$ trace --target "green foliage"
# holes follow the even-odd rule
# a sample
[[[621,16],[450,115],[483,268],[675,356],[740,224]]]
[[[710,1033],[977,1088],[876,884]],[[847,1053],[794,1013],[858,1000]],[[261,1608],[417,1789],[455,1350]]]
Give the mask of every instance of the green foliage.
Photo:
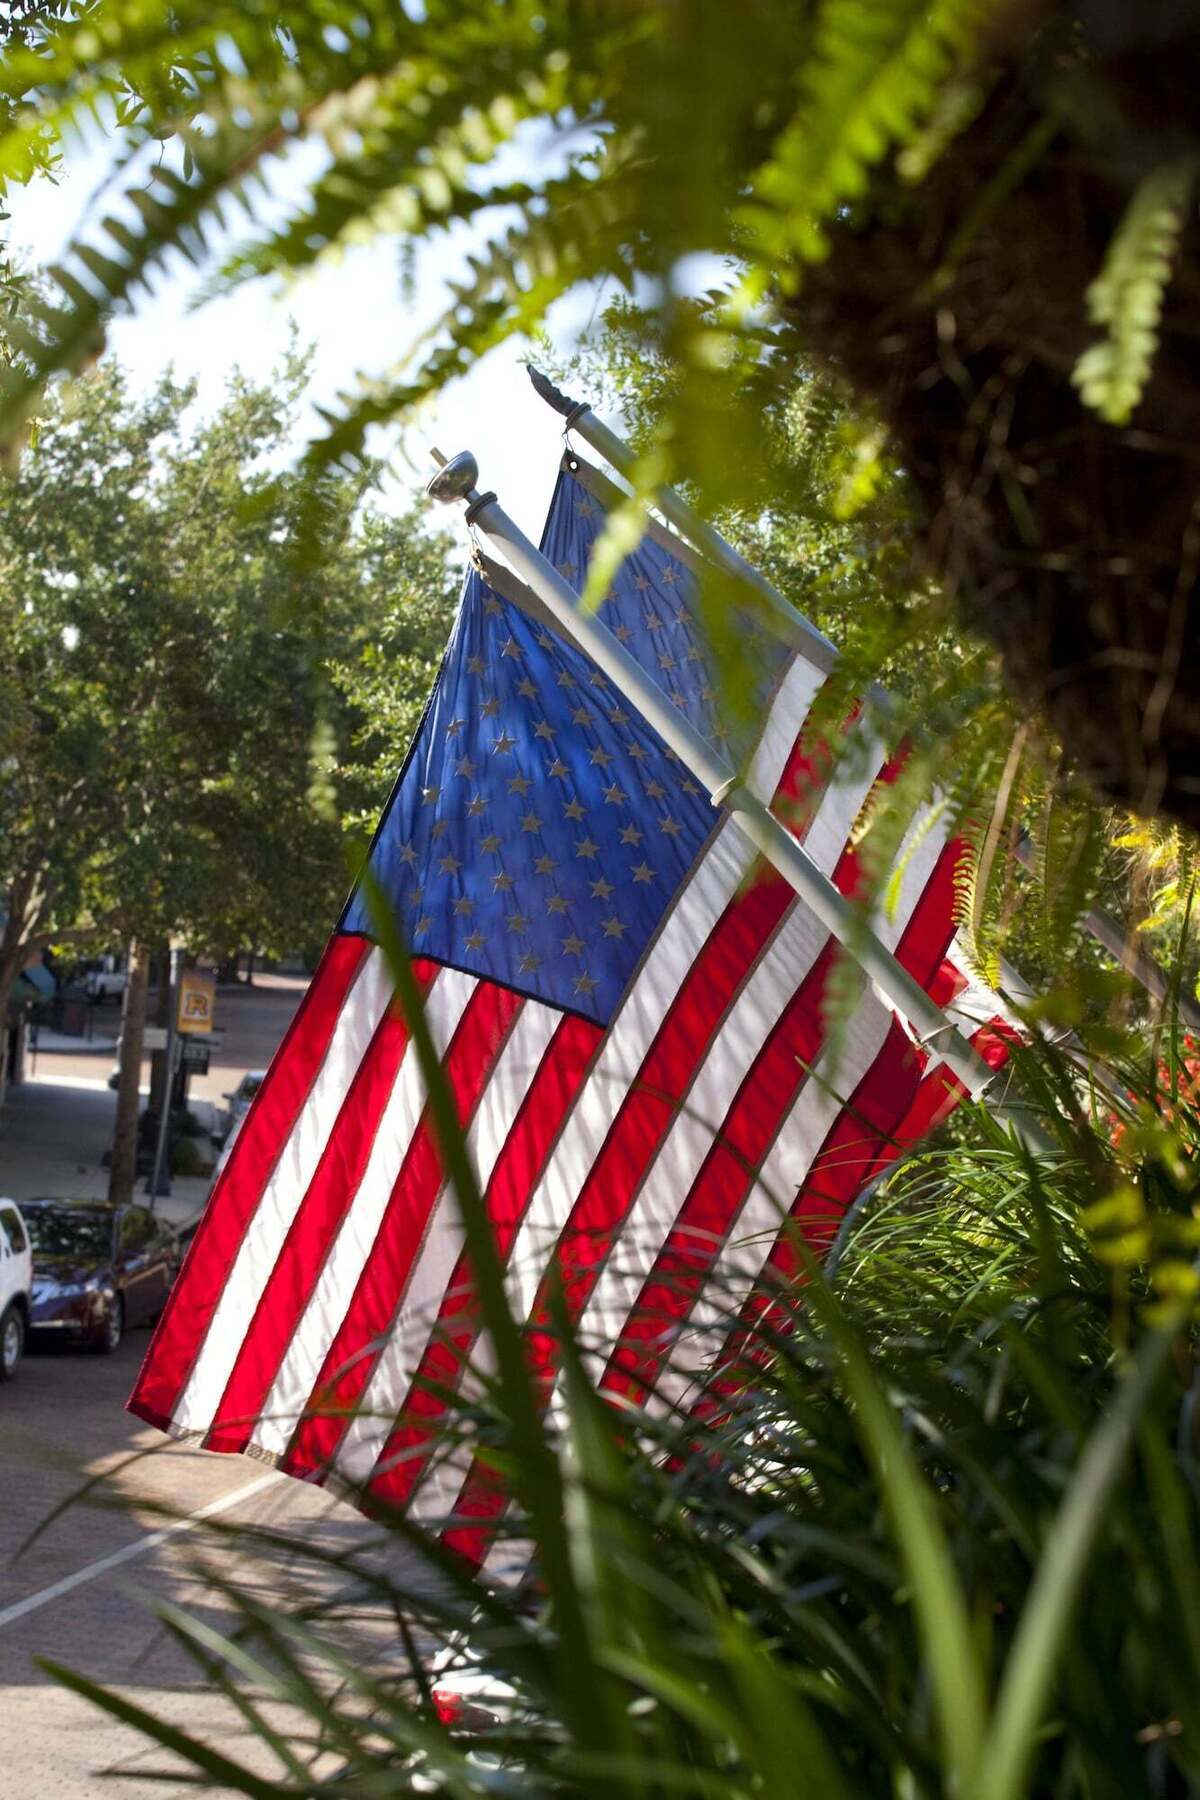
[[[44,342],[28,341],[29,368],[8,395],[9,423],[29,410],[43,374],[85,355],[108,307],[145,286],[170,245],[197,258],[233,199],[253,211],[255,182],[268,181],[288,143],[310,136],[324,142],[328,164],[282,225],[254,237],[227,262],[228,282],[304,268],[369,235],[425,238],[461,220],[478,220],[486,240],[448,306],[424,368],[375,378],[329,425],[327,453],[357,452],[367,425],[410,404],[501,338],[537,326],[554,300],[580,279],[613,274],[626,286],[638,268],[658,278],[696,249],[746,258],[750,290],[759,292],[798,244],[805,252],[891,148],[909,144],[971,55],[984,8],[949,0],[931,9],[887,0],[832,0],[786,13],[760,3],[734,12],[702,0],[677,8],[433,5],[412,16],[372,0],[332,4],[321,13],[187,3],[170,9],[108,0],[35,50],[15,45],[2,72],[3,90],[42,96],[0,136],[0,175],[23,167],[34,141],[106,106],[113,109],[131,150],[165,137],[169,152],[126,188],[126,212],[102,221],[103,249],[78,247],[55,274],[64,303],[43,310]],[[731,313],[720,330],[697,334],[678,316],[681,366],[709,370],[708,391],[722,392],[721,364],[742,330]],[[497,176],[496,154],[536,121],[549,154],[514,158],[525,179]],[[694,458],[700,396],[681,396],[675,457]]]
[[[309,762],[317,726],[326,732],[327,772],[344,811],[376,812],[387,790],[379,768],[426,689],[432,646],[444,636],[453,604],[444,547],[414,517],[362,510],[363,478],[326,477],[319,487],[270,472],[288,440],[306,365],[297,358],[272,382],[232,378],[225,402],[210,420],[189,424],[192,391],[167,379],[146,398],[133,400],[113,363],[50,396],[39,438],[0,491],[0,612],[5,690],[0,862],[4,909],[3,976],[43,944],[184,934],[196,951],[305,949],[338,908],[345,880],[339,824],[312,809]],[[377,724],[360,674],[384,648],[392,648],[393,712]],[[400,622],[415,590],[414,618]],[[408,632],[408,660],[395,640]]]
[[[911,146],[936,110],[949,75],[973,54],[978,31],[991,10],[983,0],[902,0],[829,0],[817,10],[812,45],[800,74],[802,102],[755,179],[755,195],[746,208],[746,224],[763,232],[769,251],[782,262],[792,253],[804,261],[822,258],[829,251],[825,228],[843,206],[862,199],[876,165],[895,148]]]
[[[1155,353],[1164,292],[1172,274],[1177,248],[1196,183],[1197,165],[1192,158],[1155,168],[1142,179],[1125,210],[1101,270],[1088,289],[1086,298],[1091,323],[1106,328],[1106,337],[1082,353],[1072,376],[1085,402],[1111,424],[1125,425],[1141,399]]]
[[[480,1374],[474,1401],[455,1393],[451,1435],[513,1474],[517,1500],[503,1528],[538,1558],[535,1587],[490,1589],[405,1517],[380,1520],[382,1538],[220,1525],[196,1574],[221,1594],[221,1622],[167,1602],[162,1625],[241,1715],[247,1748],[231,1733],[217,1748],[58,1665],[50,1671],[229,1792],[554,1795],[879,1796],[1154,1800],[1199,1789],[1200,1565],[1191,1410],[1195,1284],[1161,1277],[1198,1230],[1200,1126],[1170,1100],[1176,1073],[1130,1069],[1130,1099],[1088,1107],[1071,1066],[1050,1054],[1026,1076],[1062,1155],[1038,1164],[976,1114],[959,1146],[927,1152],[899,1168],[824,1275],[810,1263],[801,1286],[764,1284],[757,1331],[742,1336],[740,1296],[728,1295],[727,1324],[736,1350],[703,1428],[666,1385],[621,1415],[597,1401],[587,1355],[556,1316],[564,1369],[562,1433],[531,1423],[529,1386],[484,1217],[432,1047],[425,1046],[436,1120],[479,1262],[480,1297],[501,1349],[499,1375]],[[1149,1232],[1137,1254],[1113,1258],[1091,1202],[1107,1183],[1115,1195],[1135,1186]],[[1116,1119],[1158,1118],[1163,1137],[1113,1149]],[[433,1701],[464,1684],[465,1706]],[[1151,1236],[1173,1247],[1155,1261]]]

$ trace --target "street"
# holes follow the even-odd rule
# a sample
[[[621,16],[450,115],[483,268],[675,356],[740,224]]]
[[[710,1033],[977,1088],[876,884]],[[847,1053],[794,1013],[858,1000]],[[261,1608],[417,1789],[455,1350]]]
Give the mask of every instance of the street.
[[[47,1194],[91,1196],[107,1192],[107,1172],[100,1161],[111,1140],[116,1095],[107,1085],[115,1064],[120,1018],[117,1006],[101,1005],[93,1010],[91,1039],[72,1040],[44,1032],[28,1060],[26,1081],[9,1091],[0,1107],[0,1192],[19,1201]],[[216,1019],[223,1042],[212,1051],[208,1074],[192,1077],[188,1099],[194,1110],[211,1117],[246,1072],[266,1068],[299,1003],[306,986],[305,978],[267,974],[257,977],[253,988],[223,987],[218,994]],[[202,1208],[209,1186],[208,1178],[174,1179],[165,1212],[175,1223],[188,1224]],[[150,1058],[143,1059],[142,1094],[149,1092]]]
[[[131,1800],[177,1791],[152,1773],[178,1763],[55,1682],[34,1659],[53,1658],[94,1679],[117,1685],[122,1694],[270,1772],[278,1767],[260,1747],[241,1745],[241,1720],[211,1687],[149,1609],[161,1601],[185,1604],[216,1624],[225,1608],[195,1564],[207,1556],[228,1576],[233,1555],[198,1524],[158,1537],[166,1518],[270,1521],[293,1535],[367,1545],[375,1534],[359,1515],[322,1494],[242,1458],[213,1455],[171,1442],[126,1414],[123,1406],[150,1338],[144,1329],[131,1331],[115,1356],[33,1346],[0,1399],[0,1720],[4,1721],[5,1789],[37,1800],[82,1800],[100,1790],[99,1770],[120,1769]],[[0,1114],[0,1191],[20,1199],[47,1193],[104,1193],[106,1178],[98,1159],[108,1140],[116,1097],[104,1085],[112,1064],[111,1049],[85,1049],[39,1054],[35,1078],[12,1090]],[[225,1045],[199,1092],[215,1100],[247,1069],[265,1067],[303,992],[303,982],[267,978],[261,988],[220,993],[218,1021],[226,1027]],[[286,1567],[257,1560],[236,1565],[239,1583],[280,1599],[290,1578]],[[208,1182],[177,1180],[163,1210],[183,1224],[202,1206]]]

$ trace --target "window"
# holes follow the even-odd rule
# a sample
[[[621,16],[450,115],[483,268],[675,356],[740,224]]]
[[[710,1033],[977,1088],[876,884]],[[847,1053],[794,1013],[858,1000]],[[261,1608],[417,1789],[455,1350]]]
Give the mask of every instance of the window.
[[[18,1214],[10,1208],[0,1209],[0,1245],[18,1255],[28,1248],[28,1241]]]
[[[112,1213],[98,1208],[72,1208],[68,1205],[35,1205],[30,1207],[25,1216],[34,1249],[44,1255],[67,1256],[80,1260],[105,1260],[111,1254],[112,1236]]]

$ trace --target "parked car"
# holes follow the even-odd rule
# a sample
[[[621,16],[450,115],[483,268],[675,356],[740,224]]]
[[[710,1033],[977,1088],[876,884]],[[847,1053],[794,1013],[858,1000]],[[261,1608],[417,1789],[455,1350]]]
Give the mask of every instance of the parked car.
[[[115,1352],[127,1328],[152,1321],[160,1313],[179,1269],[180,1253],[175,1231],[149,1209],[137,1204],[117,1206],[101,1200],[49,1197],[28,1201],[23,1209],[34,1258],[30,1325],[33,1333],[91,1345],[103,1353]]]
[[[123,997],[127,981],[127,976],[124,970],[100,970],[91,970],[84,978],[84,987],[90,998],[99,1003],[111,999],[120,1002]]]
[[[265,1069],[245,1073],[236,1089],[223,1095],[229,1104],[219,1141],[228,1144],[232,1139],[249,1110],[253,1100],[266,1077]]]
[[[0,1197],[0,1382],[10,1380],[16,1374],[28,1332],[31,1306],[32,1262],[29,1238],[20,1210],[12,1200]]]

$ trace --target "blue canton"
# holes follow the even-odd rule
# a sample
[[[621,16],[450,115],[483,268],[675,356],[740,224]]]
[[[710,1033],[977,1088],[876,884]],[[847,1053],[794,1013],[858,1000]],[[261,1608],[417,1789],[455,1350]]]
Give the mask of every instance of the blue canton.
[[[585,655],[499,595],[471,568],[441,673],[372,847],[371,868],[399,919],[412,952],[506,985],[529,997],[607,1025],[665,913],[718,822],[706,793]],[[602,609],[604,620],[695,723],[711,733],[713,697],[696,624],[694,578],[666,549],[647,539],[624,565]],[[577,589],[604,516],[583,486],[565,471],[558,481],[542,549]],[[366,898],[356,892],[345,911],[341,929],[372,935]]]

